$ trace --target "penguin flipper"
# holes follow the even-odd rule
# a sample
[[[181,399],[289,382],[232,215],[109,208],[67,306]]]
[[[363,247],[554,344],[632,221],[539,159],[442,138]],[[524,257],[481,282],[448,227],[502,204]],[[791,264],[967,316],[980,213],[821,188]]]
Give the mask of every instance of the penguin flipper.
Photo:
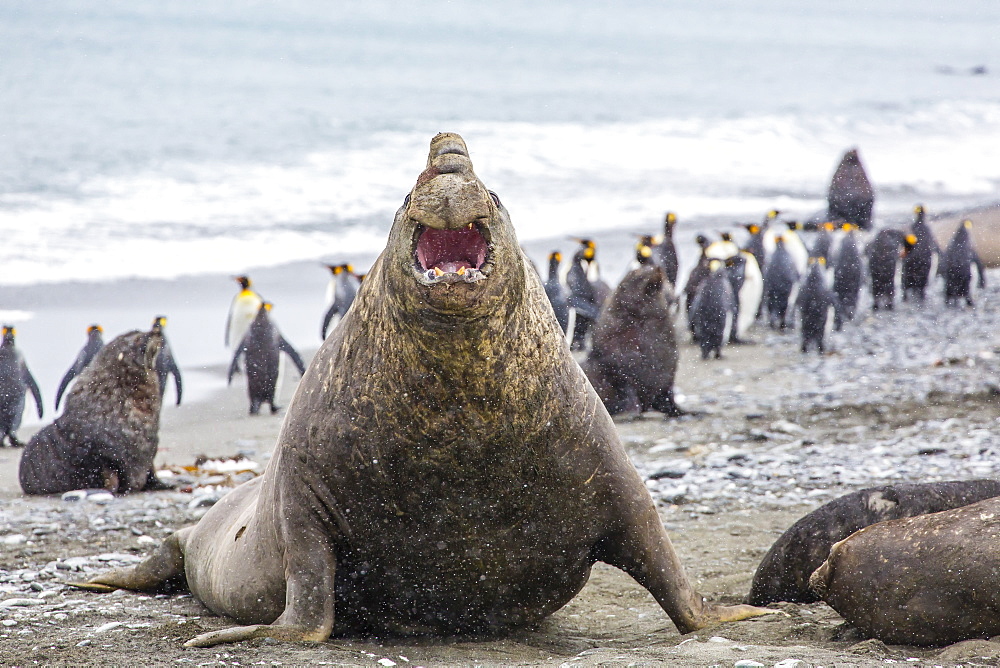
[[[227,379],[227,385],[231,385],[232,378],[238,368],[239,357],[245,353],[245,346],[242,342],[235,352],[228,370]]]
[[[32,395],[36,405],[39,419],[43,418],[43,405],[40,390],[35,379],[26,366],[24,368],[24,379]]]
[[[288,354],[297,368],[300,374],[300,376],[304,374],[305,370],[305,365],[300,355],[283,337],[279,337],[279,350]]]
[[[180,371],[175,362],[171,358],[171,362],[168,373],[173,375],[175,383],[176,399],[176,405],[180,405],[182,397],[182,379]]]
[[[58,387],[55,402],[55,409],[58,410],[61,400],[61,398],[69,385],[78,373],[76,363],[75,365],[69,369],[63,377]]]
[[[985,267],[978,253],[973,250],[973,261],[976,265],[979,279],[978,285],[980,289],[985,289],[986,285],[985,276]]]
[[[328,308],[323,319],[321,331],[321,338],[325,341],[330,323],[333,317],[338,313],[339,308],[336,298]]]
[[[599,310],[594,302],[588,301],[580,296],[571,294],[568,300],[569,306],[575,309],[579,314],[592,320],[596,320],[599,314]]]

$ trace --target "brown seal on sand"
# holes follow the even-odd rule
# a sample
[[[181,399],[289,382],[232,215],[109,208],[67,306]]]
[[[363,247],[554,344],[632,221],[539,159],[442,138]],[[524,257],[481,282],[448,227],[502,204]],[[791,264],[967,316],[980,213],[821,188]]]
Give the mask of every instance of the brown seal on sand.
[[[153,589],[169,578],[184,575],[191,592],[211,609],[248,625],[200,635],[187,644],[204,646],[259,637],[320,641],[335,633],[430,634],[500,633],[535,623],[565,605],[586,583],[593,562],[604,561],[623,569],[650,591],[682,632],[767,612],[753,607],[710,605],[691,587],[644,484],[628,459],[609,415],[572,356],[538,279],[519,247],[507,211],[475,175],[464,141],[456,134],[439,134],[432,140],[427,166],[394,218],[387,245],[361,287],[354,305],[317,353],[291,401],[274,453],[263,476],[240,486],[211,508],[198,525],[178,531],[142,564],[93,578],[90,589]]]
[[[672,417],[684,414],[674,401],[674,381],[679,359],[673,324],[674,313],[668,300],[669,283],[662,268],[650,262],[631,270],[620,282],[595,324],[591,350],[582,367],[611,415],[655,410]]]
[[[20,461],[19,479],[25,494],[55,494],[82,488],[106,488],[114,494],[164,488],[153,473],[153,461],[157,452],[161,397],[155,363],[162,344],[162,336],[155,326],[151,332],[134,331],[121,335],[103,347],[79,376],[67,395],[63,414],[34,435],[27,445]]]
[[[1000,498],[992,498],[975,504],[937,513],[879,523],[862,529],[834,545],[828,558],[810,578],[811,588],[849,623],[863,633],[888,643],[918,645],[942,645],[973,638],[988,638],[1000,634],[1000,590],[996,585],[1000,564]]]
[[[916,484],[899,484],[865,489],[842,496],[824,505],[800,519],[774,543],[756,570],[747,602],[754,605],[765,605],[777,601],[809,603],[821,600],[809,587],[809,576],[828,558],[832,545],[862,528],[880,522],[949,510],[1000,495],[1000,481],[983,479]]]

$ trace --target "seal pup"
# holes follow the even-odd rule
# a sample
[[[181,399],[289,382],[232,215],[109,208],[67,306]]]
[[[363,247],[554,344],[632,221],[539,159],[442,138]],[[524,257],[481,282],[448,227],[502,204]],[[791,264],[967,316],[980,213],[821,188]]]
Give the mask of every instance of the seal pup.
[[[67,394],[63,413],[31,438],[24,451],[19,465],[19,480],[24,494],[57,494],[84,488],[104,488],[115,494],[166,487],[154,476],[153,463],[157,451],[161,398],[155,365],[162,343],[162,333],[154,329],[149,332],[133,331],[117,337],[107,344],[83,371]]]
[[[561,252],[554,251],[548,254],[548,271],[547,278],[544,284],[544,290],[558,322],[564,333],[568,331],[570,316],[570,308],[566,290],[561,280],[559,268],[562,258]]]
[[[231,362],[227,376],[227,384],[231,383],[241,357],[245,357],[250,415],[258,415],[262,403],[269,403],[272,415],[281,408],[274,403],[282,370],[281,363],[281,353],[287,354],[292,360],[301,375],[305,373],[305,365],[300,355],[282,336],[271,320],[269,315],[273,305],[269,302],[263,302],[256,316],[235,353]]]
[[[80,374],[85,367],[89,364],[104,345],[103,338],[103,328],[95,323],[87,328],[87,340],[71,366],[63,376],[58,387],[55,400],[55,409],[58,410],[62,396],[74,378]]]
[[[833,290],[837,298],[839,308],[836,309],[834,327],[839,331],[844,320],[852,320],[856,312],[859,297],[864,281],[864,270],[863,257],[856,227],[848,223],[843,225],[844,234],[840,241],[834,263],[834,271]]]
[[[807,353],[811,344],[815,344],[818,354],[825,353],[825,335],[831,312],[837,311],[837,299],[835,294],[828,286],[826,264],[824,258],[811,258],[809,271],[797,295],[794,307],[799,313],[801,334],[801,353]]]
[[[243,339],[251,323],[256,316],[263,301],[260,295],[251,287],[252,283],[248,276],[233,277],[241,288],[232,301],[227,318],[225,333],[225,346],[234,353]]]
[[[679,262],[673,235],[677,220],[675,212],[667,212],[664,220],[663,237],[653,246],[655,262],[663,268],[666,278],[674,290],[676,288],[679,268]]]
[[[985,275],[983,262],[973,246],[970,234],[972,226],[972,221],[967,219],[959,226],[951,240],[943,256],[939,271],[944,278],[945,284],[945,304],[950,306],[957,304],[960,299],[964,299],[969,306],[974,306],[970,290],[972,277],[972,264],[976,266],[978,274],[978,286],[980,290],[985,289]]]
[[[845,153],[832,177],[828,193],[828,200],[827,220],[838,220],[851,223],[863,230],[868,230],[872,225],[872,217],[875,195],[856,148],[852,148]]]
[[[649,260],[654,250],[644,245],[646,262],[628,272],[617,287],[595,323],[591,348],[582,368],[610,414],[640,413],[655,410],[672,418],[684,414],[674,401],[674,380],[679,359],[673,324],[672,291],[663,268]]]
[[[941,252],[932,232],[925,220],[925,208],[919,204],[914,207],[914,219],[910,231],[916,241],[912,248],[906,253],[902,260],[901,279],[902,300],[907,301],[911,294],[921,303],[925,301],[925,292],[930,276],[934,270],[935,262],[939,257]]]
[[[788,324],[786,320],[788,306],[801,275],[791,255],[785,247],[783,235],[775,237],[776,247],[769,260],[763,277],[764,293],[764,308],[767,313],[768,325],[773,329],[784,330]]]
[[[879,231],[866,249],[870,279],[870,285],[873,302],[873,310],[885,309],[892,310],[894,306],[896,283],[897,268],[906,248],[916,241],[914,237],[906,235],[903,231],[894,229],[884,229]]]
[[[360,285],[360,279],[354,274],[352,265],[348,263],[339,265],[326,265],[330,270],[333,277],[327,292],[327,300],[329,305],[324,315],[321,330],[321,338],[325,340],[331,322],[335,316],[341,319],[353,303]]]
[[[586,583],[592,564],[600,560],[623,569],[650,591],[681,632],[768,612],[751,606],[713,606],[691,587],[643,481],[628,459],[611,418],[575,360],[546,300],[541,280],[528,266],[502,202],[475,176],[464,141],[456,134],[439,134],[432,140],[427,166],[397,212],[388,240],[345,319],[321,347],[296,391],[265,473],[224,496],[195,526],[174,533],[144,563],[95,577],[87,588],[148,590],[183,574],[192,593],[212,610],[246,625],[201,635],[186,644],[200,647],[261,637],[324,642],[332,632],[401,635],[501,634],[539,622],[573,598]],[[445,262],[459,268],[437,274]]]
[[[827,503],[798,520],[773,544],[757,568],[746,601],[754,605],[765,605],[777,601],[808,603],[816,602],[820,598],[809,587],[809,577],[828,557],[832,546],[862,528],[883,521],[938,512],[975,503],[984,499],[1000,496],[1000,481],[982,479],[978,480],[925,483],[907,483],[868,488],[845,495]]]
[[[721,357],[721,351],[735,320],[736,299],[734,295],[724,261],[716,259],[709,259],[709,274],[699,287],[689,315],[695,340],[699,346],[703,359],[707,359],[712,352],[717,360]]]
[[[23,354],[16,347],[16,329],[10,325],[3,325],[0,343],[0,448],[5,440],[9,441],[10,445],[16,447],[23,445],[16,437],[16,432],[21,423],[26,401],[26,393],[30,391],[36,406],[39,419],[43,418],[43,407],[40,391],[36,382],[28,367]]]
[[[156,360],[155,367],[162,400],[165,395],[166,384],[169,376],[173,374],[176,397],[176,405],[180,405],[182,397],[182,377],[164,332],[167,321],[166,316],[155,316],[151,330],[159,333],[161,337],[161,348]]]
[[[951,510],[883,522],[863,528],[833,546],[827,559],[810,578],[810,588],[848,622],[862,633],[887,643],[913,645],[944,645],[972,638],[988,638],[1000,634],[1000,590],[995,586],[997,573],[1000,569],[1000,498],[995,497]]]

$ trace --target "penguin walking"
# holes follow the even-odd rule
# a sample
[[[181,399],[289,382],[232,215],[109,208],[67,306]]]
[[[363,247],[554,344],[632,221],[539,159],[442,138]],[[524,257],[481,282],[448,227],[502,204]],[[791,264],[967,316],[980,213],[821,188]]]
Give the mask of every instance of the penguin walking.
[[[713,352],[716,359],[721,358],[721,351],[730,329],[733,325],[736,300],[734,296],[724,260],[712,259],[709,262],[709,274],[700,284],[689,315],[690,322],[703,359],[708,359]]]
[[[763,277],[764,293],[764,307],[767,313],[768,325],[773,329],[784,330],[788,324],[786,317],[790,299],[801,275],[791,255],[785,247],[783,236],[776,236],[775,241],[775,249],[769,260]]]
[[[257,292],[252,289],[252,283],[248,276],[238,276],[234,278],[240,286],[240,290],[233,299],[228,314],[225,332],[225,346],[235,353],[244,337],[251,323],[256,316],[262,304],[263,300]],[[241,370],[237,367],[237,371]]]
[[[696,242],[699,246],[701,250],[697,264],[689,273],[683,292],[685,300],[685,311],[688,316],[689,327],[692,333],[694,332],[690,314],[699,287],[702,281],[707,278],[710,272],[709,267],[709,259],[706,254],[707,249],[710,243],[706,236],[700,234],[696,236]]]
[[[747,342],[744,338],[755,320],[762,301],[763,291],[763,276],[754,256],[747,251],[741,251],[736,255],[724,261],[735,300],[734,324],[730,329],[729,343],[742,344]]]
[[[342,318],[353,303],[360,286],[360,279],[355,275],[351,264],[342,264],[340,265],[326,265],[331,272],[332,276],[327,292],[327,301],[329,305],[324,315],[321,330],[321,338],[325,340],[332,320],[335,316]]]
[[[280,356],[282,351],[290,357],[301,375],[305,370],[304,362],[297,352],[281,335],[269,316],[272,306],[270,302],[263,302],[234,355],[229,368],[227,381],[230,385],[241,356],[245,358],[248,392],[250,402],[249,413],[253,415],[259,414],[260,406],[264,403],[268,403],[272,414],[276,413],[280,407],[275,405],[275,397],[280,369]]]
[[[666,278],[676,289],[679,266],[679,262],[673,236],[677,220],[676,213],[668,212],[665,216],[663,237],[653,248],[655,261],[663,270]]]
[[[561,281],[559,269],[562,258],[561,252],[554,251],[548,254],[548,276],[544,283],[544,290],[559,324],[564,334],[568,331],[570,315],[570,310],[567,293]]]
[[[84,346],[80,351],[70,368],[63,376],[57,390],[54,407],[58,410],[62,397],[72,381],[93,359],[104,346],[103,337],[103,328],[95,323],[87,328],[87,340]]]
[[[161,336],[162,344],[155,363],[155,369],[158,379],[161,396],[161,406],[169,374],[173,374],[176,397],[176,405],[180,405],[182,397],[182,377],[171,350],[164,331],[167,321],[166,316],[155,316],[151,332],[157,333]]]
[[[0,447],[6,438],[12,446],[19,447],[23,445],[16,437],[16,431],[20,426],[25,405],[26,392],[30,391],[35,402],[39,419],[43,418],[43,403],[37,383],[30,371],[22,354],[15,346],[16,329],[12,326],[6,324],[2,329],[2,340],[0,340]]]
[[[976,266],[978,274],[978,286],[980,290],[985,288],[985,275],[983,263],[973,245],[971,235],[972,221],[966,219],[957,229],[944,253],[938,272],[943,276],[945,283],[945,304],[949,306],[956,305],[963,297],[968,306],[974,306],[970,290],[972,277],[972,264]]]
[[[569,292],[568,303],[575,313],[571,345],[571,350],[578,351],[586,348],[586,337],[597,318],[609,291],[606,284],[600,280],[596,259],[596,244],[590,239],[576,239],[581,245],[572,258],[566,280]]]
[[[873,300],[873,310],[881,309],[890,310],[894,308],[897,268],[904,251],[917,240],[898,229],[883,229],[878,232],[866,250],[869,271],[871,292]]]
[[[834,327],[838,332],[841,328],[844,320],[852,320],[855,314],[859,297],[864,280],[864,271],[863,258],[857,230],[852,224],[843,224],[844,235],[838,247],[834,267],[833,290],[837,298],[838,307],[835,312]]]
[[[795,308],[799,313],[802,342],[801,349],[803,354],[807,353],[811,344],[815,344],[819,354],[823,354],[825,350],[824,340],[831,310],[835,313],[837,309],[837,297],[827,284],[825,258],[810,258],[810,267],[796,298]]]
[[[941,251],[929,227],[925,221],[925,208],[921,205],[915,205],[914,210],[915,219],[911,226],[911,234],[915,237],[916,242],[903,258],[901,276],[902,300],[907,301],[911,294],[920,302],[924,302],[926,289],[930,276],[934,270],[934,261],[939,259]]]
[[[872,216],[874,204],[874,191],[863,166],[856,148],[852,148],[844,154],[831,180],[828,195],[828,204],[827,219],[848,222],[865,231],[872,226]]]

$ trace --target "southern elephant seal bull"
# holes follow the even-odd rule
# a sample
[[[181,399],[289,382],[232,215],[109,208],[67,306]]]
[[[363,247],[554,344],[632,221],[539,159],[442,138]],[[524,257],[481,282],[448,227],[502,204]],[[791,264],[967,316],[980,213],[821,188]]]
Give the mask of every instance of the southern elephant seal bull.
[[[571,600],[586,583],[593,562],[603,561],[623,569],[650,591],[682,632],[767,612],[753,607],[710,605],[691,587],[645,487],[623,449],[612,420],[572,356],[538,279],[520,250],[506,209],[475,175],[464,141],[456,134],[439,134],[432,140],[427,165],[395,217],[388,242],[340,325],[327,338],[298,386],[266,473],[225,496],[196,526],[180,530],[144,563],[96,577],[86,587],[151,590],[169,578],[184,574],[191,591],[212,610],[248,625],[200,635],[187,644],[204,646],[259,637],[321,641],[335,633],[418,634],[500,633],[541,620]]]

